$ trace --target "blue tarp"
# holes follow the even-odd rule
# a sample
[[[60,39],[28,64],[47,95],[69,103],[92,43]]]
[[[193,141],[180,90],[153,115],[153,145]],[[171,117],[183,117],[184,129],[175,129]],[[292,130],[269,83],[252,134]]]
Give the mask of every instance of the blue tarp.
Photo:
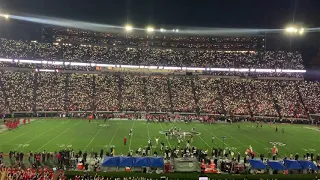
[[[303,161],[299,161],[299,162],[301,165],[303,169],[307,169],[318,170],[317,166],[311,161],[301,160]]]
[[[268,161],[267,164],[274,170],[286,170],[286,167],[281,163],[277,161]]]
[[[133,159],[135,158],[131,157],[121,157],[123,156],[119,157],[119,162],[118,166],[121,167],[132,167],[133,165]]]
[[[249,162],[252,168],[255,169],[266,169],[266,165],[260,160],[250,159]]]
[[[102,162],[102,166],[107,167],[114,167],[118,166],[119,162],[119,157],[110,157],[106,156],[104,159],[103,164]]]
[[[150,158],[150,167],[162,167],[163,169],[164,165],[164,161],[162,157],[154,157]]]
[[[118,157],[107,157],[109,156],[105,157],[103,162],[102,165],[102,166],[107,167],[162,167],[163,169],[164,165],[164,162],[163,157],[122,157],[124,156]]]
[[[133,166],[136,167],[148,167],[149,165],[149,158],[143,157],[135,157],[134,159]]]
[[[302,166],[301,165],[298,161],[294,160],[284,160],[284,163],[287,168],[291,170],[298,170],[302,169]]]

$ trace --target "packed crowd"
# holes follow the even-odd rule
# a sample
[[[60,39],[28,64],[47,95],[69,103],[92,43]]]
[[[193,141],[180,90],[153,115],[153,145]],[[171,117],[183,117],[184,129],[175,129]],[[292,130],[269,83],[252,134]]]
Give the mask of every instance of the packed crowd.
[[[160,47],[139,47],[107,46],[76,44],[55,43],[54,44],[30,42],[0,39],[0,57],[3,58],[24,59],[59,60],[85,62],[91,62],[115,64],[144,65],[171,66],[177,66],[181,67],[185,66],[198,67],[243,68],[255,68],[278,69],[303,69],[302,58],[298,52],[270,51],[224,51],[196,49],[181,49]],[[3,62],[1,66],[37,67],[41,65],[29,64],[5,64]],[[72,68],[65,64],[64,67],[49,65],[43,65],[46,67],[65,69]],[[78,69],[85,70],[93,70],[93,67],[77,67]]]
[[[308,111],[313,114],[320,111],[319,105],[320,99],[318,91],[319,87],[319,83],[306,82],[302,81],[289,81],[237,79],[225,79],[205,78],[141,76],[131,75],[96,75],[72,73],[68,74],[60,73],[46,73],[7,71],[2,71],[0,99],[3,112],[8,112],[9,109],[14,112],[22,111],[26,112],[39,111],[61,111],[65,110],[74,111],[90,111],[94,110],[101,111],[134,111],[165,112],[175,111],[176,112],[198,112],[214,114],[247,115],[262,116],[303,117],[307,117]],[[6,107],[5,99],[10,106]]]
[[[148,100],[147,107],[149,111],[154,112],[170,112],[171,110],[170,95],[168,87],[168,79],[164,77],[147,77],[145,78],[146,84],[146,99]]]
[[[313,114],[319,113],[320,109],[320,93],[319,91],[320,87],[320,83],[318,82],[303,82],[298,83],[298,87],[299,86],[303,102],[310,113]]]
[[[106,76],[95,76],[95,95],[94,99],[97,111],[103,110],[112,111],[118,111],[120,110],[119,101],[118,96],[119,98],[119,78],[113,75],[110,75]]]
[[[193,83],[193,79],[187,78],[175,78],[175,77],[171,79],[168,80],[171,81],[170,86],[172,96],[173,110],[179,112],[194,112],[196,108],[194,92],[193,86],[194,87]]]
[[[264,81],[252,80],[253,81],[248,81],[249,85],[244,87],[245,88],[248,98],[249,103],[248,103],[252,110],[253,115],[257,116],[261,115],[262,116],[277,116],[278,114],[274,105],[274,104],[271,92],[270,93],[269,85],[268,81]]]
[[[1,170],[0,173],[0,178],[3,180],[9,180],[28,179],[51,180],[56,179],[61,180],[66,178],[64,175],[64,171],[62,170],[60,170],[56,172],[55,171],[53,168],[43,167],[45,168],[26,168],[26,169],[19,167],[10,167],[2,166],[0,165]]]
[[[122,93],[122,105],[124,110],[133,111],[146,111],[145,86],[142,78],[138,76],[122,76],[121,79],[123,80]]]
[[[255,49],[259,47],[259,43],[263,42],[263,38],[255,37],[248,38],[246,37],[216,37],[194,36],[181,36],[169,34],[163,35],[151,34],[147,35],[143,34],[123,33],[104,33],[88,31],[68,29],[54,29],[54,40],[60,42],[76,42],[98,44],[112,45],[131,46],[138,46],[143,47],[148,46],[165,47],[180,48],[184,48],[223,49]]]
[[[39,111],[60,111],[64,109],[65,99],[65,90],[66,74],[43,73],[42,73],[38,73],[36,93],[37,93],[36,98],[37,98],[36,103],[36,110]],[[16,109],[11,109],[14,110]]]
[[[198,105],[201,111],[205,113],[223,114],[223,109],[220,97],[218,85],[219,84],[219,80],[210,78],[206,79],[200,79],[200,78],[195,81],[195,85],[196,89],[195,92],[196,96],[198,99]]]

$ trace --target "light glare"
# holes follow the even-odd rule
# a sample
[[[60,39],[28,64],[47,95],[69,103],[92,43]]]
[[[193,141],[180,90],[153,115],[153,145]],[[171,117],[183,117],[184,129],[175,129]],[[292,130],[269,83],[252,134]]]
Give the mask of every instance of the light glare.
[[[8,19],[9,19],[9,14],[0,14],[0,16],[5,18]]]
[[[133,30],[133,27],[130,25],[126,25],[125,28],[126,32],[127,30],[128,32]]]
[[[154,30],[154,28],[152,27],[147,27],[147,32],[153,32]]]

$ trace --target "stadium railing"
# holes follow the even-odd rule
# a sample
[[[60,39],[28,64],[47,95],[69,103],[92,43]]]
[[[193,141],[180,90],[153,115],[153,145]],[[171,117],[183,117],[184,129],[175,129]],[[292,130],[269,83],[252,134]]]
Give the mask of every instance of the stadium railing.
[[[68,171],[70,172],[65,172],[65,176],[69,179],[73,179],[77,174],[79,176],[88,175],[94,176],[98,175],[111,179],[118,179],[118,178],[122,179],[127,178],[125,179],[132,178],[137,177],[137,178],[141,177],[149,179],[160,179],[164,178],[169,180],[170,179],[178,180],[181,179],[190,180],[194,180],[199,179],[199,177],[207,176],[210,179],[220,179],[241,180],[248,179],[252,180],[271,179],[278,179],[303,180],[316,179],[316,177],[319,177],[319,174],[292,174],[288,175],[280,174],[254,174],[256,175],[250,174],[211,174],[189,173],[179,173],[157,174],[150,174],[135,172],[88,172]]]

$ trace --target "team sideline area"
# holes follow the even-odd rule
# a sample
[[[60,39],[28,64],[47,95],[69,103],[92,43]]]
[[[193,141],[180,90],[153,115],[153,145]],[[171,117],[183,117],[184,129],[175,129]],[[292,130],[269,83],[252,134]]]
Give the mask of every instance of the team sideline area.
[[[301,159],[306,154],[314,154],[314,159],[320,151],[320,144],[318,139],[309,137],[319,137],[320,133],[319,127],[305,125],[262,123],[259,124],[246,122],[234,123],[214,123],[214,124],[174,122],[163,123],[155,122],[149,122],[141,120],[123,120],[119,119],[105,120],[93,120],[89,123],[88,119],[55,118],[39,118],[18,127],[18,128],[0,133],[0,151],[7,155],[11,152],[23,152],[27,158],[30,151],[34,153],[50,152],[54,153],[64,149],[74,150],[75,154],[79,151],[87,152],[89,157],[95,151],[99,157],[102,149],[103,155],[108,154],[111,148],[115,155],[127,155],[131,150],[133,155],[137,154],[140,147],[141,153],[144,152],[146,147],[151,144],[148,156],[153,156],[155,152],[159,156],[163,156],[166,148],[171,149],[182,149],[186,147],[189,141],[190,148],[195,147],[212,157],[212,150],[226,149],[237,158],[239,151],[242,161],[246,151],[251,146],[258,159],[262,153],[265,158],[271,158],[272,149],[275,145],[278,149],[278,157],[286,157],[295,156],[297,152]],[[176,134],[170,134],[176,128]],[[163,144],[163,150],[161,150],[161,144]],[[124,142],[126,138],[126,145]]]

